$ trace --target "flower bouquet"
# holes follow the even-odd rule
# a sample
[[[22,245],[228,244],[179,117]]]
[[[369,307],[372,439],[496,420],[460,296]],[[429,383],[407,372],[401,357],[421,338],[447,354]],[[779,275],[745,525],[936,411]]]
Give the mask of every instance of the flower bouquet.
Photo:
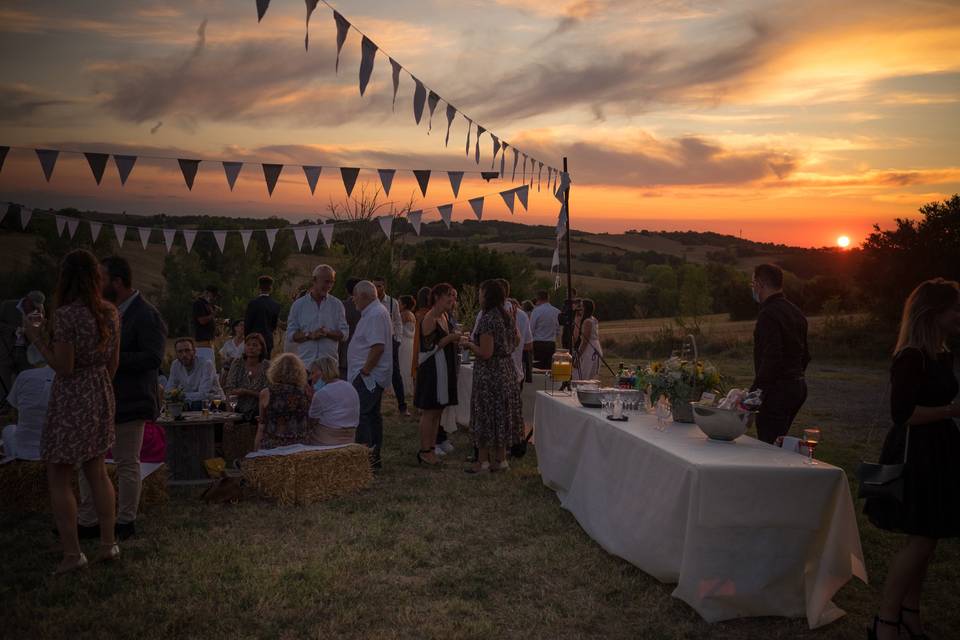
[[[182,388],[177,387],[164,392],[166,412],[174,419],[178,419],[182,416],[183,406],[185,399],[185,394]]]
[[[674,420],[678,422],[694,423],[692,409],[689,403],[698,400],[703,392],[716,390],[721,385],[721,377],[716,367],[711,364],[698,360],[692,361],[674,357],[665,360],[652,362],[638,374],[638,384],[642,387],[650,387],[650,400],[655,403],[663,395],[670,401]]]

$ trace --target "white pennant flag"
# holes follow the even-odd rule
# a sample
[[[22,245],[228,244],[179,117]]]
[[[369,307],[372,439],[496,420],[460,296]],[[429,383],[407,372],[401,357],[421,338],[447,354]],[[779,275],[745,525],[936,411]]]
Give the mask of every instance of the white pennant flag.
[[[378,222],[381,229],[389,241],[391,238],[392,227],[393,221],[393,216],[382,216],[378,217]]]
[[[114,231],[118,244],[118,246],[122,248],[125,239],[127,228],[125,225],[114,225]]]
[[[67,218],[67,227],[70,240],[73,239],[75,235],[79,225],[79,219],[71,218]]]
[[[243,244],[244,250],[246,252],[248,248],[252,233],[252,230],[241,230],[240,233]]]
[[[483,210],[484,198],[483,196],[471,199],[468,201],[474,213],[478,220],[482,219]]]
[[[184,240],[188,254],[191,251],[197,235],[197,230],[183,230],[183,234]]]
[[[21,207],[20,211],[21,225],[22,230],[26,229],[31,219],[33,213],[33,209],[26,207]]]
[[[66,218],[57,214],[55,217],[57,232],[58,237],[62,237],[65,228],[66,222]]]
[[[166,246],[167,253],[171,252],[175,237],[176,233],[176,229],[163,229],[164,242]]]
[[[506,191],[500,192],[500,194],[511,213],[514,213],[514,206],[515,190],[508,190]]]
[[[93,221],[90,221],[89,224],[92,241],[94,244],[97,240],[102,227],[102,223]]]
[[[147,249],[149,242],[151,232],[151,228],[139,227],[138,229],[139,235],[143,249]]]
[[[232,192],[236,181],[243,164],[242,162],[229,162],[225,161],[222,163],[229,188]]]
[[[420,234],[422,218],[422,210],[418,210],[409,212],[407,217],[409,222],[413,226],[415,233],[419,236]]]
[[[315,249],[318,243],[317,244],[319,230],[319,226],[312,226],[307,228],[306,232],[306,236],[308,244],[311,250]]]
[[[389,195],[396,169],[377,169],[385,194]]]
[[[551,264],[551,271],[559,269],[560,263],[560,259],[559,248],[555,248]]]
[[[321,233],[328,248],[332,247],[333,241],[334,225],[329,223],[320,226]]]
[[[298,251],[302,251],[302,247],[303,243],[306,233],[306,229],[303,227],[295,227],[293,230],[294,235],[296,244]]]
[[[450,229],[451,225],[452,214],[453,206],[452,204],[445,204],[438,207],[439,212],[443,221],[448,229]]]
[[[279,229],[266,229],[265,232],[268,243],[269,250],[272,251],[276,238]]]
[[[525,185],[515,189],[517,197],[523,206],[525,210],[528,210],[528,201],[529,185]]]
[[[225,241],[227,233],[225,230],[220,230],[216,231],[212,231],[217,244],[222,254],[224,251],[225,245]]]
[[[464,174],[464,172],[460,171],[447,171],[453,193],[455,197],[458,197],[459,192],[461,184]]]

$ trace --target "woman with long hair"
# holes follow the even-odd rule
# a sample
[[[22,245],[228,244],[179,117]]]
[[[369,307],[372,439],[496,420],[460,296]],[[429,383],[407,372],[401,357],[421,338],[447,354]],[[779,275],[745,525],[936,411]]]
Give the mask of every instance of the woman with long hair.
[[[52,510],[62,545],[63,557],[55,573],[60,574],[81,569],[88,563],[80,548],[77,525],[77,505],[72,486],[75,466],[79,464],[90,486],[99,521],[101,542],[97,560],[115,560],[119,555],[115,534],[115,493],[105,467],[104,456],[114,443],[115,405],[112,380],[118,366],[120,332],[117,308],[102,299],[99,263],[93,254],[85,250],[74,250],[67,254],[61,263],[55,295],[56,311],[52,319],[52,338],[48,341],[41,330],[39,318],[25,317],[24,330],[56,374],[51,388],[46,427],[41,440],[42,457],[46,463]]]
[[[420,423],[420,450],[417,455],[418,463],[434,467],[440,464],[435,449],[443,409],[457,404],[457,377],[458,373],[457,350],[461,335],[450,327],[449,315],[456,305],[455,289],[449,284],[441,283],[431,289],[428,308],[420,321],[420,336],[418,356],[418,370],[414,402],[415,406],[421,410]]]
[[[412,296],[403,295],[398,298],[400,306],[400,312],[402,324],[402,335],[398,352],[398,362],[405,389],[415,389],[411,365],[413,361],[413,351],[417,320],[415,315],[416,301]]]
[[[957,471],[957,462],[960,458],[960,431],[953,419],[960,417],[960,404],[952,403],[958,392],[958,383],[953,371],[953,355],[947,348],[947,339],[960,335],[960,284],[938,278],[921,283],[910,295],[905,304],[891,370],[891,411],[894,424],[885,440],[879,461],[884,464],[904,464],[902,502],[891,498],[870,498],[864,510],[875,525],[883,529],[907,534],[906,543],[890,562],[878,613],[867,636],[876,639],[897,638],[902,627],[914,638],[924,638],[919,609],[924,578],[939,539],[960,536],[960,475]]]
[[[311,402],[311,395],[307,386],[308,375],[304,364],[296,354],[284,353],[273,361],[267,373],[269,385],[260,392],[258,431],[255,437],[255,449],[269,449],[294,444],[307,444],[311,435],[310,420],[308,414]]]
[[[600,343],[598,322],[595,316],[595,306],[593,300],[584,298],[581,302],[581,310],[578,320],[578,329],[577,334],[579,338],[574,356],[575,369],[574,378],[580,380],[592,380],[598,378],[602,348]]]
[[[258,405],[260,392],[268,386],[267,373],[269,366],[265,339],[258,333],[249,333],[244,338],[244,347],[243,356],[235,358],[225,378],[224,385],[226,395],[237,395],[236,412],[246,416],[255,415]]]

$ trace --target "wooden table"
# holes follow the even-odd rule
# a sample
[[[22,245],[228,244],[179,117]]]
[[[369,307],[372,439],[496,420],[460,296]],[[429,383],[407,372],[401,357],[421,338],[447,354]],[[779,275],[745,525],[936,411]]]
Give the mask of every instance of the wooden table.
[[[229,424],[241,418],[241,414],[229,412],[211,412],[205,417],[200,411],[190,412],[184,411],[180,420],[162,416],[157,422],[165,429],[167,437],[167,449],[166,462],[169,472],[169,484],[175,485],[208,483],[210,480],[203,464],[205,460],[216,457],[215,448],[215,426]]]

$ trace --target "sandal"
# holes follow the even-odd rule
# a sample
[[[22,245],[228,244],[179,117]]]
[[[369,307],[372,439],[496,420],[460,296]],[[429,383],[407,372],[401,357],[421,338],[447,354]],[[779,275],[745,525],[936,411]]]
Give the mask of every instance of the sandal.
[[[113,543],[101,543],[99,546],[99,551],[95,561],[96,563],[105,562],[110,562],[119,560],[120,553],[120,549],[115,540]]]
[[[920,609],[914,609],[903,606],[901,606],[901,615],[900,615],[902,627],[906,630],[911,640],[930,640],[928,635],[923,632],[915,633],[903,619],[903,612],[916,614],[919,619]]]
[[[421,449],[417,454],[417,460],[419,465],[423,465],[429,468],[439,469],[443,466],[443,461],[438,459],[436,462],[431,462],[423,457],[423,454],[435,451],[431,448],[429,449]]]
[[[901,623],[899,620],[895,622],[882,619],[878,615],[873,618],[873,624],[872,628],[868,628],[868,640],[877,640],[878,636],[877,631],[877,625],[880,624],[896,627],[899,635]]]
[[[53,573],[54,576],[62,575],[83,569],[88,565],[88,561],[85,555],[82,552],[77,554],[65,554],[63,559],[58,567]]]
[[[473,475],[485,474],[490,472],[491,470],[489,462],[482,462],[479,467],[474,466],[464,469],[465,473]]]

